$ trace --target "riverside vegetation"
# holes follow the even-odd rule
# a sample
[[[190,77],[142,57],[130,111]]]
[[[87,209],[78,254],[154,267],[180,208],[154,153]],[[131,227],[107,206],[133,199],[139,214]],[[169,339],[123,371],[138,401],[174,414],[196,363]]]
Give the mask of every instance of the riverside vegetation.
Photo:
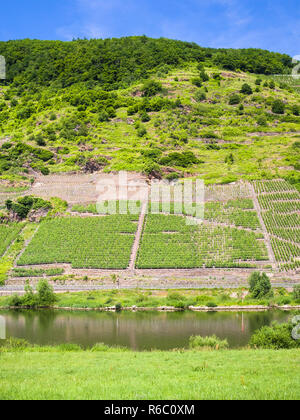
[[[216,308],[219,306],[225,307],[236,306],[263,306],[267,307],[286,306],[296,306],[300,305],[300,285],[295,285],[292,293],[283,288],[279,288],[273,289],[270,280],[265,274],[253,273],[249,279],[249,290],[245,289],[236,289],[232,290],[222,289],[214,289],[169,291],[149,290],[111,290],[80,292],[72,292],[55,294],[53,289],[45,279],[40,280],[37,287],[37,294],[27,281],[25,296],[14,295],[6,297],[0,297],[0,306],[5,307],[28,307],[51,306],[55,304],[58,308],[87,309],[102,309],[110,307],[120,311],[123,308],[148,308],[171,307],[182,310],[187,309],[192,306],[201,307]]]

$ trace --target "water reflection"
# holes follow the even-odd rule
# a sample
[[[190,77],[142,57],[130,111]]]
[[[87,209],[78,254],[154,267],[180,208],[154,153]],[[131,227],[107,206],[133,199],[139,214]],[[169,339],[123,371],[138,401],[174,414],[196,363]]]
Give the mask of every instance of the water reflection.
[[[238,313],[227,313],[213,312],[205,313],[183,312],[168,313],[150,312],[142,312],[134,313],[130,312],[114,313],[88,312],[68,312],[47,310],[35,311],[0,311],[0,315],[4,316],[6,320],[7,336],[23,338],[34,344],[47,345],[52,345],[64,343],[77,343],[87,348],[101,342],[110,345],[126,346],[136,350],[161,349],[170,349],[188,346],[189,337],[193,335],[200,335],[205,336],[215,334],[221,338],[227,338],[232,348],[243,346],[247,344],[253,332],[264,325],[270,325],[273,321],[284,322],[288,320],[289,314],[281,311]]]

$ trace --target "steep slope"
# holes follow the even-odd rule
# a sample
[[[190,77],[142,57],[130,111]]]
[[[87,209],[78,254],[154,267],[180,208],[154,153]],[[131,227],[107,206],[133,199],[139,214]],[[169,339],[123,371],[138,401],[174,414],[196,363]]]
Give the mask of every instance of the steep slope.
[[[0,175],[2,179],[26,183],[37,173],[80,171],[91,172],[99,170],[110,171],[125,170],[143,172],[151,176],[173,178],[187,176],[201,176],[209,183],[233,181],[239,179],[285,178],[299,184],[300,122],[299,93],[296,88],[269,74],[290,72],[291,60],[288,56],[257,50],[217,50],[202,48],[194,44],[162,39],[154,40],[142,36],[115,40],[74,41],[70,43],[33,41],[28,40],[0,43],[0,53],[6,57],[8,66],[8,78],[0,86]],[[265,73],[257,76],[254,72]]]

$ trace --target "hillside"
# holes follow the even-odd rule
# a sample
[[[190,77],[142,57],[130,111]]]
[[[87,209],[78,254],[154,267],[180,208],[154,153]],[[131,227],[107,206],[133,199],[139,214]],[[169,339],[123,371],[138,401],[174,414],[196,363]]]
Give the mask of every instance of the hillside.
[[[3,190],[22,189],[39,174],[79,171],[88,172],[129,170],[160,178],[203,177],[207,183],[226,183],[237,180],[284,178],[299,186],[300,93],[298,88],[282,82],[282,78],[272,78],[272,74],[291,72],[292,62],[289,56],[258,50],[217,50],[199,47],[195,44],[163,39],[155,40],[144,37],[134,37],[121,39],[63,42],[26,40],[22,41],[0,42],[0,55],[5,55],[7,62],[7,80],[0,83],[0,172]]]

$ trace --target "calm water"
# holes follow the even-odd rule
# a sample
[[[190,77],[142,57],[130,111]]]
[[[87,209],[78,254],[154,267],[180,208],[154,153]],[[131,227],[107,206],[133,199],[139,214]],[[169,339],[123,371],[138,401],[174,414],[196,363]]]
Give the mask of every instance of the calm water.
[[[190,336],[195,335],[209,336],[215,334],[221,338],[227,338],[230,346],[234,348],[246,345],[249,341],[250,337],[255,330],[265,325],[269,325],[274,321],[284,322],[288,320],[289,313],[278,311],[247,313],[212,313],[176,312],[177,313],[142,312],[134,313],[130,312],[114,313],[90,312],[68,312],[47,310],[33,311],[21,311],[0,311],[0,316],[5,317],[6,331],[6,336],[23,338],[33,344],[46,345],[55,345],[63,343],[74,343],[79,344],[86,348],[98,343],[104,343],[108,345],[125,346],[135,350],[162,349],[166,350],[175,348],[186,347]]]

